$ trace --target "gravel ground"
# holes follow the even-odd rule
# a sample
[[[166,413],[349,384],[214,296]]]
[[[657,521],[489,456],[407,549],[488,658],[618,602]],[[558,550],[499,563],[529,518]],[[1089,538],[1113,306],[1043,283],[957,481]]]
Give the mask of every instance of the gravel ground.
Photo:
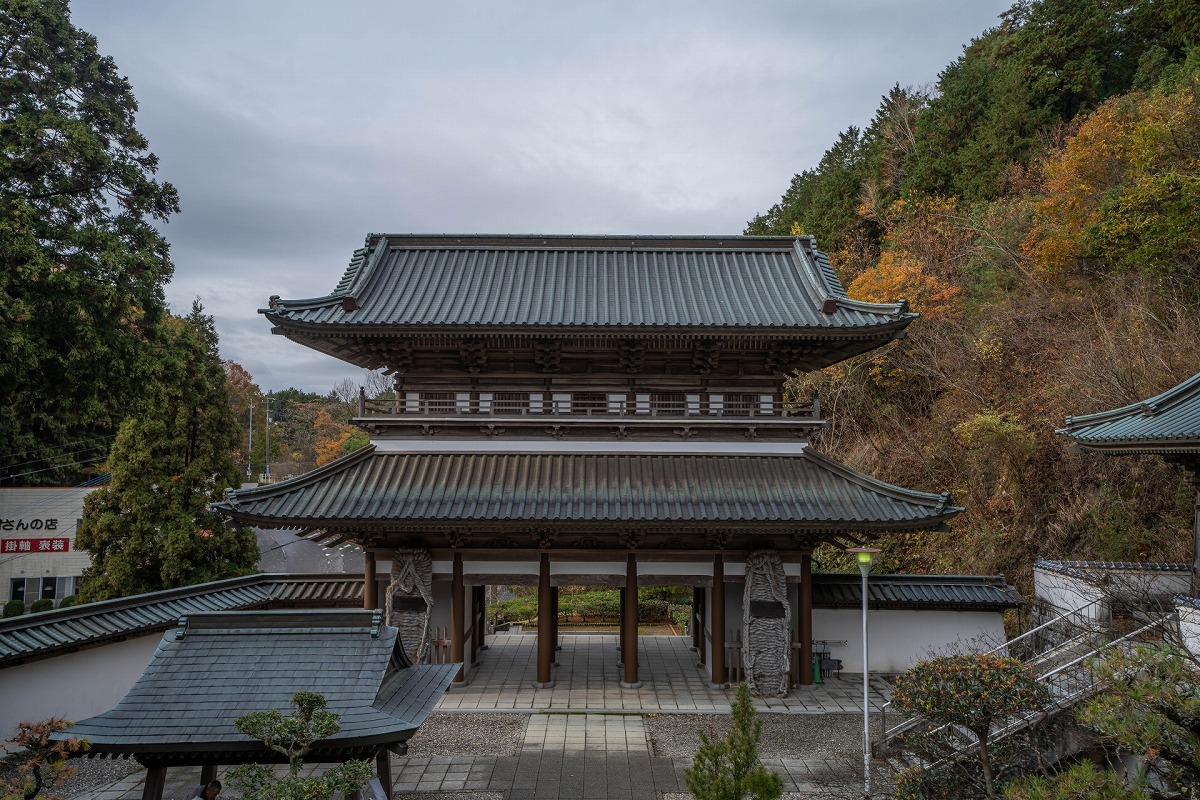
[[[862,717],[858,715],[832,715],[759,714],[758,718],[763,722],[763,734],[758,754],[763,758],[782,757],[813,759],[862,758]],[[690,714],[652,714],[647,716],[647,726],[652,740],[653,754],[661,757],[684,758],[693,756],[699,744],[698,733],[703,730],[710,739],[723,738],[729,729],[731,719],[730,715]]]
[[[81,758],[75,760],[72,765],[76,769],[76,773],[65,781],[54,793],[69,798],[109,785],[142,768],[135,760],[118,760],[106,758]],[[13,763],[9,760],[0,761],[0,777],[8,778],[14,771]]]
[[[467,754],[477,756],[505,756],[519,754],[529,714],[483,713],[432,713],[409,742],[408,756],[447,756],[459,754]]]

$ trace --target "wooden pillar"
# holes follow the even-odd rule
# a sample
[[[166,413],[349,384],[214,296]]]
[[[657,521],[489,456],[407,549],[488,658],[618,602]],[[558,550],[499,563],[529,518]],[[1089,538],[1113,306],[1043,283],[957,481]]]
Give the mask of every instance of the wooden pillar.
[[[725,661],[725,595],[723,555],[719,553],[714,556],[712,596],[710,613],[712,622],[711,645],[711,685],[715,688],[722,688],[728,686],[728,678]]]
[[[638,593],[636,556],[632,552],[627,555],[627,569],[622,623],[625,630],[625,641],[622,653],[623,657],[624,679],[621,683],[622,688],[638,688],[642,685],[638,679]]]
[[[549,553],[542,552],[540,559],[538,602],[537,676],[536,688],[548,688],[553,686],[552,672],[554,647],[553,630],[550,619],[553,613],[551,596],[550,565]]]
[[[799,665],[799,684],[805,686],[812,685],[814,681],[813,656],[812,604],[812,555],[807,553],[801,556],[801,581],[799,585],[799,606],[797,618],[797,635],[800,646],[798,651]]]
[[[702,608],[702,597],[703,591],[701,587],[693,587],[692,598],[692,607],[690,620],[691,636],[691,646],[694,650],[701,651],[703,646],[702,629],[702,621],[698,622],[698,615]]]
[[[619,627],[618,651],[622,654],[622,660],[625,651],[626,641],[626,627],[624,623],[623,615],[626,602],[626,589],[622,586],[619,590],[619,606],[622,611],[622,618]],[[619,665],[624,661],[618,661]]]
[[[1191,571],[1191,597],[1200,597],[1200,467],[1194,467],[1192,473],[1192,484],[1196,493],[1194,499],[1193,540],[1193,549]]]
[[[200,783],[205,786],[217,779],[217,765],[213,764],[202,765]]]
[[[552,630],[552,641],[555,654],[561,647],[559,637],[559,588],[556,586],[551,586],[551,598],[552,614],[551,618]],[[553,662],[553,666],[558,666],[557,656],[555,656]]]
[[[149,768],[148,766],[143,791],[142,800],[161,800],[165,788],[166,772],[166,766],[154,766]]]
[[[388,798],[392,797],[392,783],[390,753],[386,747],[381,747],[377,750],[376,757],[376,768],[378,777],[383,790],[384,796]]]
[[[464,664],[464,640],[465,636],[464,623],[464,586],[462,554],[455,551],[452,562],[452,577],[450,610],[451,618],[450,634],[451,638],[450,649],[450,659],[452,663]],[[453,683],[460,683],[464,681],[466,669],[465,664],[457,672]]]
[[[707,663],[706,642],[705,636],[707,629],[707,620],[706,622],[708,604],[707,595],[703,587],[698,587],[697,592],[699,603],[695,610],[698,645],[697,643],[698,661],[698,665],[703,666]]]
[[[376,554],[364,549],[364,586],[363,597],[364,609],[373,610],[378,607],[378,588],[376,570]]]

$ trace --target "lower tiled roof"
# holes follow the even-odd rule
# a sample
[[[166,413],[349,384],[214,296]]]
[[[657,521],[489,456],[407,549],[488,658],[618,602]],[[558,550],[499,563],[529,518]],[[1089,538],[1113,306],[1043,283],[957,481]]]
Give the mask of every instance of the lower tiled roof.
[[[1133,572],[1185,572],[1191,569],[1190,564],[1174,562],[1126,562],[1104,561],[1077,561],[1040,559],[1034,563],[1034,568],[1075,576],[1086,575],[1112,571]]]
[[[175,625],[182,616],[210,612],[264,609],[276,604],[294,607],[361,607],[362,579],[358,576],[332,575],[259,574],[76,606],[65,609],[24,615],[0,621],[0,668],[60,653],[165,630]]]
[[[869,606],[874,609],[893,609],[1000,610],[1023,606],[1025,601],[1015,588],[1007,583],[1003,576],[966,576],[896,575],[883,574],[868,576]],[[813,573],[813,608],[862,608],[861,574]]]
[[[658,454],[630,453],[380,453],[372,446],[303,476],[269,486],[228,492],[227,501],[213,505],[215,510],[241,522],[269,527],[344,530],[363,526],[405,528],[462,523],[493,527],[570,523],[599,526],[617,524],[668,525],[683,523],[740,526],[780,523],[802,529],[871,531],[936,528],[963,509],[951,505],[949,494],[930,494],[894,486],[864,475],[808,449],[794,455]]]

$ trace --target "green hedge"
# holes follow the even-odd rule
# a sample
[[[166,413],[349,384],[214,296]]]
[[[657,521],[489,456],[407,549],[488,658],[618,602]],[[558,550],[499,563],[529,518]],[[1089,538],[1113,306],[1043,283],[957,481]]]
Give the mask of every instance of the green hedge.
[[[620,593],[618,589],[598,589],[575,593],[559,593],[559,622],[567,624],[618,624],[621,618]],[[673,622],[678,626],[682,626],[680,619],[685,623],[690,613],[690,605],[675,604],[661,597],[648,597],[639,590],[638,620],[642,623],[657,623],[662,624]],[[535,595],[514,598],[489,606],[488,612],[494,624],[517,623],[527,623],[535,620],[538,614],[538,603]],[[649,593],[660,587],[652,587]]]
[[[5,603],[2,613],[2,618],[7,618],[19,616],[25,612],[25,605],[23,601],[19,599],[14,599]]]
[[[68,608],[79,604],[82,602],[77,594],[73,594],[64,598],[59,604],[59,608]]]
[[[54,603],[53,599],[45,598],[41,598],[33,602],[30,607],[30,613],[38,613],[54,609]]]

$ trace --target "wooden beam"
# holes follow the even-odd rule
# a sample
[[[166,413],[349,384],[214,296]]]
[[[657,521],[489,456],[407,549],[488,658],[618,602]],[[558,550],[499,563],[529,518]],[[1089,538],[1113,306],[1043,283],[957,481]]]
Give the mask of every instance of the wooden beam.
[[[380,747],[376,754],[376,767],[379,780],[383,790],[384,796],[390,798],[392,795],[392,782],[390,752],[386,747]]]

